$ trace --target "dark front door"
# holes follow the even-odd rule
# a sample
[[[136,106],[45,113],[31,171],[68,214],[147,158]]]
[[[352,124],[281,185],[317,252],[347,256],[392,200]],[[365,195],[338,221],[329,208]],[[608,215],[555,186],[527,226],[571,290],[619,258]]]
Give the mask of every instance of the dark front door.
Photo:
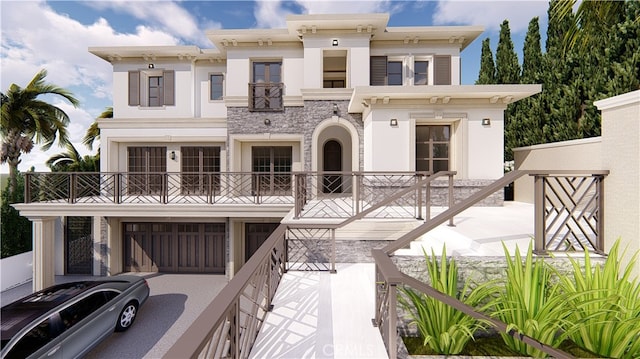
[[[66,229],[65,233],[66,241],[65,245],[66,255],[66,274],[74,274],[93,275],[93,241],[91,228],[92,226],[92,217],[66,217]]]
[[[334,140],[326,142],[323,149],[323,171],[328,172],[337,172],[342,171],[342,147],[340,143]],[[323,175],[323,193],[342,193],[342,176],[335,174]]]

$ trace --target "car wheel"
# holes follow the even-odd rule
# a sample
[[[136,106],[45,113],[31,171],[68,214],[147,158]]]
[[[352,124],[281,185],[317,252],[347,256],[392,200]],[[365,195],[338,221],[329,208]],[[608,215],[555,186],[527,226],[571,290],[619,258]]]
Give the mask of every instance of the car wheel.
[[[133,302],[128,302],[122,310],[118,318],[116,325],[116,331],[120,332],[125,331],[132,325],[135,319],[137,312],[137,303]]]

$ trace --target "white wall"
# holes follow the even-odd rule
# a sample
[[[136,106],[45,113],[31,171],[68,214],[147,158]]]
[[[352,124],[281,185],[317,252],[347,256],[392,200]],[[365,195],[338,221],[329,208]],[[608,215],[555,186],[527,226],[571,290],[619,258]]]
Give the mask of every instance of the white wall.
[[[32,280],[33,270],[33,252],[30,251],[2,259],[0,261],[0,273],[1,275],[0,292],[5,290],[30,281]]]
[[[450,169],[458,172],[456,179],[497,179],[503,176],[503,108],[460,108],[448,107],[446,111],[434,111],[434,108],[424,108],[409,110],[405,108],[377,108],[372,104],[373,109],[364,120],[364,142],[365,150],[364,171],[415,171],[415,124],[451,125],[452,131],[450,161]],[[490,126],[482,126],[482,118],[491,118]],[[398,126],[392,128],[389,121],[393,118],[398,119]]]

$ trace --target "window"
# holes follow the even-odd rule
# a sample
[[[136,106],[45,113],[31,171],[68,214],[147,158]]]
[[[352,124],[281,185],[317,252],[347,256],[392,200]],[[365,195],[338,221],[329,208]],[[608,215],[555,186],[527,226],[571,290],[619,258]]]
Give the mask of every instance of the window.
[[[222,74],[211,74],[210,77],[210,100],[222,100],[223,98],[223,82],[224,78]]]
[[[87,297],[60,311],[60,316],[62,320],[65,330],[70,328],[89,316],[115,296],[112,294],[106,295],[106,293],[102,291],[91,294]]]
[[[174,71],[166,70],[151,70],[147,71],[129,71],[129,106],[153,107],[170,106],[175,105],[175,101],[174,97],[175,87],[174,81],[175,77]]]
[[[416,128],[416,171],[431,171],[435,173],[439,171],[449,171],[449,153],[451,133],[450,135],[450,125],[418,125]]]
[[[387,56],[372,56],[370,59],[370,83],[372,86],[403,85],[403,61],[389,61]]]
[[[161,193],[163,187],[164,177],[166,170],[166,147],[128,147],[128,170],[129,174],[127,184],[128,187],[126,193],[131,194],[157,194]]]
[[[22,337],[3,358],[9,359],[12,358],[25,358],[39,350],[61,334],[64,330],[60,321],[60,316],[56,313],[41,322],[22,336]]]
[[[267,194],[274,195],[290,195],[291,187],[292,146],[281,146],[267,147],[257,146],[252,148],[252,170],[256,177],[253,182],[253,190],[263,195]]]
[[[281,62],[253,62],[253,81],[250,85],[250,110],[255,111],[283,111],[283,106],[282,98],[283,94],[283,85],[281,82]]]
[[[181,147],[182,158],[181,162],[182,180],[182,194],[207,194],[220,188],[220,147]]]
[[[429,62],[427,61],[415,61],[414,64],[414,85],[428,85],[428,66]]]

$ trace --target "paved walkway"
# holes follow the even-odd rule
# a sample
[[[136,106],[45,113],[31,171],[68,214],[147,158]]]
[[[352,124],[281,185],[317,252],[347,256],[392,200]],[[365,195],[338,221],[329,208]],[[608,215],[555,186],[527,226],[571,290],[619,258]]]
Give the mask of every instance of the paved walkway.
[[[274,308],[267,316],[251,354],[250,358],[387,358],[386,351],[379,332],[371,323],[375,312],[374,263],[359,263],[357,264],[337,264],[337,273],[289,271],[283,277],[273,302]]]

